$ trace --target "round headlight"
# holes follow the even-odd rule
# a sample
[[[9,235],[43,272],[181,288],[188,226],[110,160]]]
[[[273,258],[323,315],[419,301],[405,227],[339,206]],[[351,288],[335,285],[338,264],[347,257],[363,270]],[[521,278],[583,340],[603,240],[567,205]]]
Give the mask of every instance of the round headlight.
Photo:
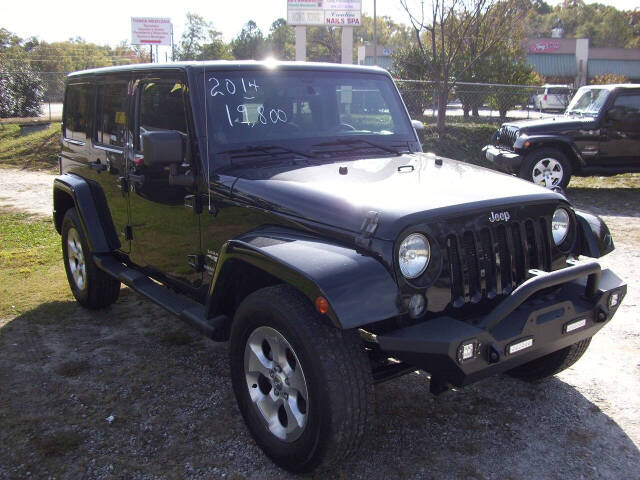
[[[407,236],[400,244],[398,257],[399,259],[399,266],[403,276],[409,279],[413,279],[418,277],[425,271],[430,259],[430,243],[424,235],[418,233],[414,233]]]
[[[555,245],[560,245],[564,242],[567,237],[569,231],[570,219],[569,213],[563,208],[559,208],[555,210],[552,220],[552,232]]]

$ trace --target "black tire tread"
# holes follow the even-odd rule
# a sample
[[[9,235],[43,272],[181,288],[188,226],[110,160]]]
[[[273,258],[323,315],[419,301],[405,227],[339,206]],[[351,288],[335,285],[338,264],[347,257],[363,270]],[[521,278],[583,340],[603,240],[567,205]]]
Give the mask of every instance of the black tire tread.
[[[63,257],[65,264],[65,269],[67,269],[66,244],[66,232],[69,227],[67,225],[71,224],[78,232],[82,245],[85,258],[87,273],[87,286],[86,295],[77,292],[67,270],[67,274],[70,286],[76,300],[84,307],[88,309],[95,310],[103,309],[115,303],[118,299],[121,285],[120,281],[112,277],[97,267],[93,260],[93,255],[90,250],[79,220],[78,214],[75,208],[70,208],[65,213],[62,224],[62,241]]]
[[[519,379],[531,382],[536,382],[554,375],[568,368],[577,362],[585,352],[590,344],[591,337],[569,346],[565,348],[549,354],[510,370],[508,374]]]
[[[357,331],[341,330],[330,325],[327,318],[322,318],[315,310],[307,298],[290,285],[277,285],[258,290],[247,297],[243,302],[274,304],[274,299],[278,299],[277,305],[286,304],[289,316],[294,311],[294,318],[305,320],[289,322],[299,338],[306,339],[313,339],[313,350],[324,362],[326,371],[334,371],[334,375],[324,375],[331,401],[332,417],[329,441],[324,452],[304,465],[284,467],[296,471],[308,471],[318,466],[322,469],[330,468],[356,452],[374,424],[375,408],[375,396],[370,364]]]

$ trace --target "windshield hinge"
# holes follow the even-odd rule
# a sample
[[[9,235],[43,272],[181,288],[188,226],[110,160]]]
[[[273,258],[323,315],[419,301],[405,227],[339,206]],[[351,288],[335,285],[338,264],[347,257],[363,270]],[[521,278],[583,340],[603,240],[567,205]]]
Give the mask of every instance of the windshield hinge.
[[[371,244],[371,239],[378,227],[379,223],[379,213],[375,211],[369,211],[365,217],[361,226],[360,233],[355,239],[356,245],[364,248],[368,248]]]

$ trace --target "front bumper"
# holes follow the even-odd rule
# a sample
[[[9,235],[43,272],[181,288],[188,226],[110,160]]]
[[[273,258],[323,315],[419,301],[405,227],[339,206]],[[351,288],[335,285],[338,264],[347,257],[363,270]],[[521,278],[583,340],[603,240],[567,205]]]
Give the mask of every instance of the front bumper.
[[[488,145],[482,148],[482,156],[499,170],[511,174],[517,174],[520,170],[523,158],[519,154],[509,150],[501,149],[493,145]]]
[[[449,317],[442,317],[376,336],[379,347],[389,356],[426,371],[441,380],[456,386],[463,386],[494,374],[500,373],[593,336],[612,318],[626,293],[627,285],[610,270],[602,270],[596,261],[572,264],[563,269],[552,272],[531,271],[534,276],[517,288],[487,315],[466,322]],[[464,345],[473,344],[465,350],[474,352],[472,358],[463,360]],[[618,294],[618,303],[611,308],[609,301],[612,294]],[[517,346],[525,347],[517,351]]]

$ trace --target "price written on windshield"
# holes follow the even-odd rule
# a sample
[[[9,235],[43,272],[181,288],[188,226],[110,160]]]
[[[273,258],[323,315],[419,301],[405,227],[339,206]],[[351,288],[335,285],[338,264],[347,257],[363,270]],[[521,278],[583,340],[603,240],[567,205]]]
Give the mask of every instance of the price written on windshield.
[[[237,117],[237,113],[241,115],[240,124],[244,124],[252,126],[274,124],[287,122],[287,116],[285,111],[280,108],[272,108],[267,111],[262,104],[255,108],[255,122],[249,122],[249,110],[245,102],[238,104],[234,104],[225,103],[225,108],[229,124],[232,128],[238,124],[233,121]],[[210,93],[210,97],[223,96],[234,97],[241,96],[245,100],[254,100],[260,88],[255,79],[251,80],[243,78],[233,80],[226,78],[221,80],[215,77],[209,77]]]

